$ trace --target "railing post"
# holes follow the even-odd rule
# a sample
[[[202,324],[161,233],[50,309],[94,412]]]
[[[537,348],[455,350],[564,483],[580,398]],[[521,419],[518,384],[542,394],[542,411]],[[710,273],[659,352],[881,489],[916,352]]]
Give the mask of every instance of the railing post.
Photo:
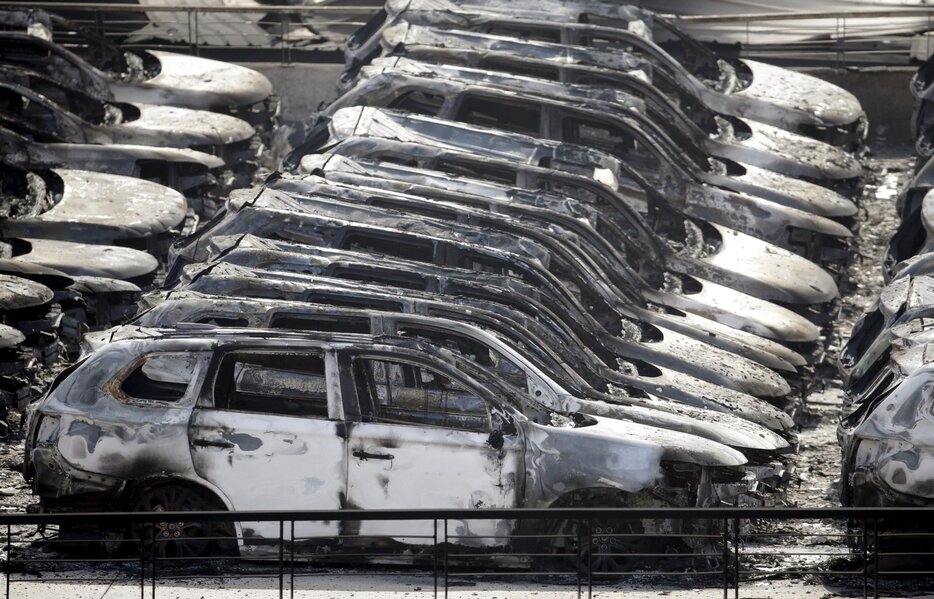
[[[284,520],[279,520],[279,552],[278,561],[279,593],[280,599],[284,599],[284,566],[283,562],[284,556]]]
[[[444,559],[443,563],[444,567],[444,598],[448,599],[449,575],[447,543],[448,521],[446,517],[443,522],[443,539],[442,548]]]
[[[724,518],[722,522],[723,527],[722,538],[722,542],[723,546],[722,550],[723,590],[723,598],[728,599],[729,579],[729,520]]]
[[[584,537],[583,530],[583,520],[577,518],[576,526],[577,536],[575,550],[576,548],[576,555],[575,574],[577,585],[577,593],[578,599],[582,599],[582,589],[583,557],[584,553],[583,548],[583,541]]]
[[[740,520],[737,516],[733,521],[734,529],[734,599],[739,599],[740,569],[740,562],[739,558],[740,546]]]
[[[152,535],[151,552],[152,575],[151,584],[151,599],[155,599],[156,595],[157,558],[156,545],[157,538],[156,537],[156,526],[149,526]]]
[[[190,55],[194,55],[193,35],[192,11],[189,7],[186,11],[189,42],[189,51]]]
[[[433,597],[437,599],[438,595],[438,553],[439,549],[438,528],[438,518],[433,518],[433,530],[434,548],[432,553],[433,573],[433,578],[434,590]]]
[[[294,599],[295,581],[295,551],[294,547],[295,541],[295,520],[291,520],[290,523],[290,598]]]
[[[145,528],[142,522],[138,523],[139,550],[140,560],[140,599],[145,599],[144,595],[145,587],[145,542],[143,536],[145,533]]]
[[[194,56],[200,56],[199,43],[199,14],[197,10],[193,11],[194,29],[195,36],[193,41],[194,45]]]
[[[587,572],[588,594],[588,599],[592,599],[593,595],[593,563],[595,547],[593,540],[593,530],[592,521],[589,517],[586,521],[586,538],[590,545],[589,549],[586,553],[588,557],[587,560]]]
[[[879,565],[879,546],[878,523],[878,519],[873,517],[873,540],[874,564],[875,568],[874,573],[874,599],[879,599],[879,588],[878,583],[880,566]]]
[[[11,566],[11,553],[12,549],[11,532],[11,525],[7,523],[6,562],[6,570],[5,593],[6,598],[10,599],[10,588]]]
[[[868,548],[868,540],[867,520],[864,515],[861,520],[862,550],[863,572],[863,595],[864,599],[868,599],[868,572],[869,568],[868,557],[869,553]]]

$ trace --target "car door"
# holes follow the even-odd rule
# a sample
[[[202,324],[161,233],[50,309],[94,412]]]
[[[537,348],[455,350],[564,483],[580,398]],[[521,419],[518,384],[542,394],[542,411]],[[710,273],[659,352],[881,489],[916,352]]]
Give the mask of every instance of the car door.
[[[520,440],[514,435],[491,428],[491,403],[486,391],[455,372],[409,358],[371,353],[342,355],[342,372],[352,372],[352,381],[345,379],[344,384],[354,387],[343,391],[345,397],[355,397],[359,421],[349,428],[348,486],[347,490],[348,506],[365,509],[472,508],[515,507],[518,503],[522,455]],[[408,544],[433,544],[434,525],[432,521],[370,521],[360,523],[360,535],[389,535]],[[511,521],[449,521],[448,536],[462,537],[456,542],[485,545],[503,544],[511,528]]]
[[[337,387],[327,382],[336,378],[333,355],[320,351],[267,351],[239,350],[229,352],[219,358],[212,388],[194,411],[189,428],[189,443],[196,472],[226,495],[234,510],[295,510],[340,509],[346,482],[346,443],[338,431],[343,414]],[[337,522],[295,522],[295,537],[336,535],[339,531]],[[278,522],[242,523],[244,537],[260,539],[279,538]]]

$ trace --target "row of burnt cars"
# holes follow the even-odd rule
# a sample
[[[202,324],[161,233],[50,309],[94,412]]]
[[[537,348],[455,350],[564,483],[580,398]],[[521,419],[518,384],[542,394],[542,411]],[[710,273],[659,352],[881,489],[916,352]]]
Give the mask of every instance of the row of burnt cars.
[[[231,188],[251,184],[277,105],[268,79],[244,67],[172,53],[124,50],[104,38],[56,16],[38,10],[0,9],[0,299],[0,406],[21,408],[40,391],[49,367],[75,352],[82,332],[120,324],[134,315],[140,295],[158,276],[169,245],[185,228],[190,232]],[[52,42],[53,31],[64,41]]]
[[[843,505],[880,507],[929,505],[934,498],[934,473],[930,470],[934,453],[934,415],[931,390],[931,316],[934,311],[934,157],[934,62],[934,56],[922,65],[912,79],[910,86],[914,101],[911,123],[917,157],[915,175],[898,194],[895,207],[899,220],[898,228],[890,240],[881,267],[884,285],[878,297],[855,325],[838,363],[845,391],[844,404],[838,435],[841,447],[841,472],[840,495]]]
[[[304,141],[261,186],[234,191],[215,217],[171,247],[164,288],[144,297],[143,310],[132,324],[86,338],[86,359],[61,376],[30,413],[25,469],[46,509],[277,509],[530,507],[604,505],[716,506],[773,502],[794,427],[795,392],[824,342],[822,327],[832,319],[863,172],[855,155],[865,135],[866,120],[854,96],[812,77],[708,51],[650,12],[608,1],[392,0],[349,41],[341,95],[306,126]],[[430,524],[362,522],[349,529],[338,521],[297,524],[296,536],[389,536],[415,546],[431,542]],[[451,523],[462,544],[498,545],[514,530],[510,520]],[[165,550],[185,555],[219,547],[174,525],[157,529]],[[270,547],[279,525],[244,522],[237,531],[241,551]]]

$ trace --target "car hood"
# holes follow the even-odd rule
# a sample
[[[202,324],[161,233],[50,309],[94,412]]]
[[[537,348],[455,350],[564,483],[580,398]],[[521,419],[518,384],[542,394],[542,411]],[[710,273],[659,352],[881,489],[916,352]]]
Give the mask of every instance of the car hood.
[[[151,50],[149,53],[160,62],[160,72],[155,77],[138,83],[115,82],[111,85],[115,100],[125,102],[139,102],[153,104],[162,104],[204,109],[251,105],[266,99],[274,92],[270,80],[257,71],[234,64],[176,53]]]
[[[144,238],[163,233],[183,222],[187,209],[187,202],[181,193],[156,183],[132,177],[68,169],[54,169],[55,174],[61,177],[64,187],[61,199],[53,208],[37,216],[3,221],[0,225],[0,231],[7,237],[31,237],[93,243],[111,243],[117,240]]]
[[[655,483],[660,472],[661,461],[676,461],[708,466],[738,466],[747,462],[743,454],[722,444],[696,436],[615,419],[589,416],[589,425],[546,426],[529,422],[525,431],[531,446],[540,451],[543,458],[566,461],[582,469],[606,468],[605,476],[623,485],[636,485],[622,490],[635,491]],[[582,458],[578,461],[574,456]]]
[[[108,128],[115,140],[121,143],[146,143],[151,142],[164,146],[181,148],[202,145],[222,145],[248,139],[255,133],[253,127],[247,122],[235,117],[208,111],[171,106],[148,104],[133,104],[139,111],[139,117]]]
[[[862,108],[855,96],[839,87],[809,75],[746,59],[740,61],[752,72],[752,81],[749,86],[729,95],[740,103],[740,109],[747,106],[743,101],[760,106],[747,111],[750,118],[756,119],[758,112],[771,110],[772,118],[765,122],[778,122],[787,127],[795,128],[800,125],[812,125],[833,127],[850,125],[864,116]]]
[[[923,355],[915,355],[915,366],[920,366],[909,375],[859,424],[854,433],[858,438],[900,441],[919,447],[934,447],[934,411],[931,404],[932,399],[929,391],[934,373],[934,350],[930,345],[914,349],[922,350]]]
[[[40,306],[53,300],[54,293],[51,289],[40,283],[24,278],[7,274],[0,274],[0,310],[7,311]]]
[[[699,259],[703,263],[723,271],[739,273],[744,282],[735,289],[760,298],[794,304],[813,304],[826,302],[838,297],[838,288],[831,275],[817,264],[786,250],[751,236],[711,222],[722,238],[719,251]]]
[[[122,247],[39,239],[25,239],[31,246],[31,250],[25,254],[16,256],[15,260],[52,268],[70,275],[94,276],[118,279],[130,279],[147,276],[155,271],[159,264],[157,259],[145,252]]]

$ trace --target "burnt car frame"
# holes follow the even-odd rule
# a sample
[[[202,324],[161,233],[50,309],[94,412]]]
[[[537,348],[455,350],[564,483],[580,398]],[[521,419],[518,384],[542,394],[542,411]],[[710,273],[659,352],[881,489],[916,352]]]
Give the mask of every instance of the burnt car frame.
[[[590,335],[562,319],[561,312],[551,310],[552,302],[538,294],[534,287],[493,275],[476,275],[459,269],[443,268],[357,252],[313,248],[296,244],[248,238],[233,242],[214,262],[187,268],[184,280],[175,288],[225,296],[286,299],[346,306],[358,306],[387,311],[420,312],[424,309],[438,314],[444,310],[438,302],[443,301],[448,308],[444,317],[478,323],[511,339],[522,350],[537,357],[555,377],[574,379],[573,385],[597,389],[600,400],[614,387],[631,396],[655,395],[718,412],[733,412],[775,430],[785,430],[791,422],[779,411],[744,394],[668,367],[651,365],[603,337]],[[217,315],[222,324],[240,322],[235,315],[229,320]],[[462,304],[470,308],[451,309],[452,304]],[[336,297],[334,287],[341,288],[341,298]],[[350,283],[362,286],[355,291]]]
[[[333,102],[324,114],[334,122],[342,107],[377,106],[430,115],[441,120],[587,146],[607,153],[642,173],[674,207],[684,209],[688,214],[745,232],[787,248],[791,238],[810,234],[830,242],[850,237],[850,231],[840,223],[753,194],[727,189],[733,183],[729,175],[716,173],[706,155],[695,154],[687,155],[651,122],[613,113],[612,109],[589,108],[578,103],[462,81],[388,72],[366,80]],[[349,129],[350,123],[339,123]]]
[[[361,248],[377,253],[443,265],[452,265],[514,276],[543,287],[574,315],[569,321],[579,320],[583,328],[609,331],[612,336],[631,329],[636,338],[660,337],[649,352],[661,364],[675,364],[688,347],[711,352],[706,368],[725,360],[715,368],[737,383],[748,376],[762,382],[746,386],[751,380],[737,388],[759,393],[784,395],[788,391],[787,383],[738,355],[751,354],[759,338],[699,317],[670,309],[667,315],[646,308],[630,291],[628,301],[613,292],[606,282],[584,275],[589,268],[571,256],[553,253],[533,240],[505,232],[449,223],[423,217],[414,219],[396,211],[346,203],[329,198],[301,196],[265,188],[234,192],[228,202],[226,216],[174,246],[170,272],[186,262],[206,259],[210,254],[209,242],[212,236],[245,233],[274,236],[299,242],[345,249]],[[726,370],[720,367],[730,362],[734,364]],[[648,349],[639,342],[640,352]]]
[[[655,88],[641,78],[634,78],[608,77],[612,84],[590,77],[585,81],[558,81],[535,72],[531,73],[510,69],[508,59],[499,60],[493,68],[474,68],[446,60],[448,51],[422,53],[422,57],[411,57],[398,45],[393,55],[375,59],[360,71],[358,81],[388,71],[459,80],[583,104],[595,109],[602,107],[612,114],[622,114],[654,122],[676,144],[686,152],[691,149],[724,164],[730,176],[720,182],[722,186],[759,195],[806,211],[820,213],[813,206],[826,197],[833,204],[843,204],[847,201],[827,187],[839,187],[846,190],[857,188],[862,167],[855,157],[841,149],[815,140],[763,125],[744,125],[747,132],[738,142],[733,127],[742,127],[742,122],[712,121],[707,132],[702,130]]]
[[[599,47],[636,53],[649,62],[655,70],[665,70],[668,78],[714,110],[735,116],[751,118],[839,145],[861,143],[867,132],[867,121],[860,105],[854,96],[838,87],[810,76],[751,60],[719,56],[682,33],[673,25],[651,13],[612,3],[567,4],[563,2],[547,2],[547,11],[538,3],[486,2],[423,0],[389,0],[381,11],[348,40],[346,54],[348,68],[353,69],[367,63],[378,53],[381,30],[402,20],[415,24],[488,33],[535,41],[551,42],[571,46]],[[675,57],[649,39],[649,26],[661,27],[676,42],[665,46],[681,55]],[[621,19],[610,26],[600,26],[600,20]],[[580,17],[597,19],[598,25],[579,21]]]
[[[183,195],[175,190],[138,178],[65,168],[41,169],[25,169],[0,161],[0,185],[9,205],[0,224],[0,237],[33,237],[92,243],[118,244],[147,250],[156,255],[164,254],[173,229],[179,226],[186,217],[187,203]]]
[[[507,306],[492,301],[417,293],[409,295],[407,290],[369,284],[354,287],[348,280],[319,277],[274,279],[245,290],[241,297],[212,295],[185,290],[160,293],[157,303],[134,319],[133,325],[149,328],[181,328],[190,323],[237,327],[346,332],[382,333],[417,337],[469,356],[488,352],[499,356],[499,374],[529,395],[530,400],[563,412],[582,411],[698,435],[738,449],[780,450],[788,446],[781,436],[697,395],[696,400],[673,401],[619,386],[611,393],[598,391],[579,378],[578,371],[561,362],[565,359],[556,353],[557,346],[546,345],[559,339],[538,323]],[[264,290],[282,289],[283,297],[300,297],[293,289],[301,281],[311,283],[305,300],[274,299],[250,296]],[[106,334],[97,334],[95,340],[105,339]],[[348,306],[356,299],[361,307]],[[617,386],[624,381],[618,376]],[[365,304],[372,299],[372,308]]]
[[[204,199],[220,192],[233,181],[223,161],[218,157],[193,150],[130,145],[106,145],[59,143],[48,143],[34,140],[13,131],[0,127],[0,150],[5,161],[22,168],[46,169],[51,168],[68,168],[129,176],[151,181],[182,192],[193,208],[201,208]]]
[[[395,210],[413,216],[420,216],[453,223],[465,223],[532,239],[554,254],[567,256],[568,261],[585,265],[588,273],[618,290],[617,297],[624,298],[633,293],[644,301],[697,315],[745,332],[779,341],[806,342],[817,338],[817,328],[803,317],[777,305],[712,284],[705,290],[702,282],[670,273],[648,273],[640,271],[638,264],[629,261],[590,226],[550,215],[548,211],[508,201],[497,201],[480,193],[469,194],[462,189],[450,194],[424,185],[403,190],[389,189],[376,179],[338,180],[307,176],[300,179],[283,177],[267,180],[266,187],[292,193],[319,196]]]
[[[696,198],[706,191],[703,187],[680,196],[666,187],[658,191],[637,170],[605,153],[578,145],[541,140],[518,134],[481,128],[408,113],[374,108],[353,107],[340,110],[328,121],[315,127],[304,145],[298,147],[286,160],[286,166],[293,168],[300,165],[305,155],[325,151],[407,164],[414,164],[451,173],[489,179],[535,189],[551,189],[589,203],[600,203],[613,213],[639,212],[677,253],[690,252],[703,257],[700,262],[719,263],[722,270],[735,272],[745,267],[732,264],[729,251],[707,251],[705,245],[721,248],[736,242],[748,258],[754,252],[762,272],[747,271],[750,277],[764,283],[745,282],[750,294],[793,304],[826,302],[836,296],[836,287],[829,274],[809,262],[792,263],[788,253],[731,229],[744,224],[735,222],[731,225],[707,224],[710,203]],[[806,231],[786,231],[760,213],[761,223],[752,223],[759,233],[766,226],[777,233],[797,252],[842,260],[847,254],[829,247]],[[781,282],[781,276],[772,275],[791,267],[808,281],[808,288]],[[314,168],[317,158],[310,156],[309,167]],[[704,240],[699,248],[690,239]],[[776,256],[782,265],[774,264],[770,256]],[[634,217],[623,217],[623,221],[634,221]],[[680,210],[693,215],[685,217]]]
[[[172,332],[138,329],[102,348],[58,378],[46,396],[29,411],[25,470],[49,510],[90,505],[142,510],[209,509],[361,509],[426,507],[425,488],[438,489],[427,503],[432,507],[542,507],[589,500],[621,502],[664,491],[672,482],[680,501],[704,505],[716,471],[744,464],[741,453],[707,440],[661,429],[590,416],[572,417],[541,410],[534,420],[522,394],[473,361],[416,340],[348,333],[302,334],[243,330]],[[278,524],[238,522],[234,531],[194,522],[182,522],[174,536],[164,522],[154,525],[160,556],[192,557],[221,549],[211,537],[236,535],[241,554],[272,549],[264,540],[279,536]],[[411,538],[425,526],[372,522],[361,524],[359,534],[391,537],[404,544],[419,546],[428,540]],[[473,537],[464,543],[500,546],[513,529],[509,521],[472,522]],[[336,522],[296,524],[296,536],[339,537],[343,527]],[[449,399],[419,416],[405,398],[417,394],[425,400],[447,389]],[[468,490],[458,483],[438,484],[451,477],[472,481]],[[277,464],[276,468],[254,457],[268,454]],[[418,392],[406,394],[406,384],[412,384]]]
[[[732,311],[732,306],[746,304],[751,309],[770,314],[760,320],[764,328],[747,328],[740,322],[730,325],[758,335],[787,342],[810,342],[817,338],[818,330],[811,322],[776,305],[748,301],[756,295],[740,293],[703,277],[677,270],[669,270],[668,263],[658,261],[660,251],[646,223],[633,212],[626,212],[621,219],[608,219],[603,212],[570,197],[543,190],[533,191],[396,164],[354,160],[341,156],[326,154],[312,156],[302,164],[329,181],[419,196],[447,203],[453,203],[537,220],[557,226],[574,234],[581,240],[579,246],[596,262],[606,264],[602,267],[612,281],[617,269],[606,261],[619,265],[620,270],[630,270],[652,288],[703,297],[703,305],[717,305],[717,309]],[[702,315],[721,319],[705,310]],[[670,305],[695,312],[691,307]],[[621,281],[617,284],[628,285],[630,281]]]

